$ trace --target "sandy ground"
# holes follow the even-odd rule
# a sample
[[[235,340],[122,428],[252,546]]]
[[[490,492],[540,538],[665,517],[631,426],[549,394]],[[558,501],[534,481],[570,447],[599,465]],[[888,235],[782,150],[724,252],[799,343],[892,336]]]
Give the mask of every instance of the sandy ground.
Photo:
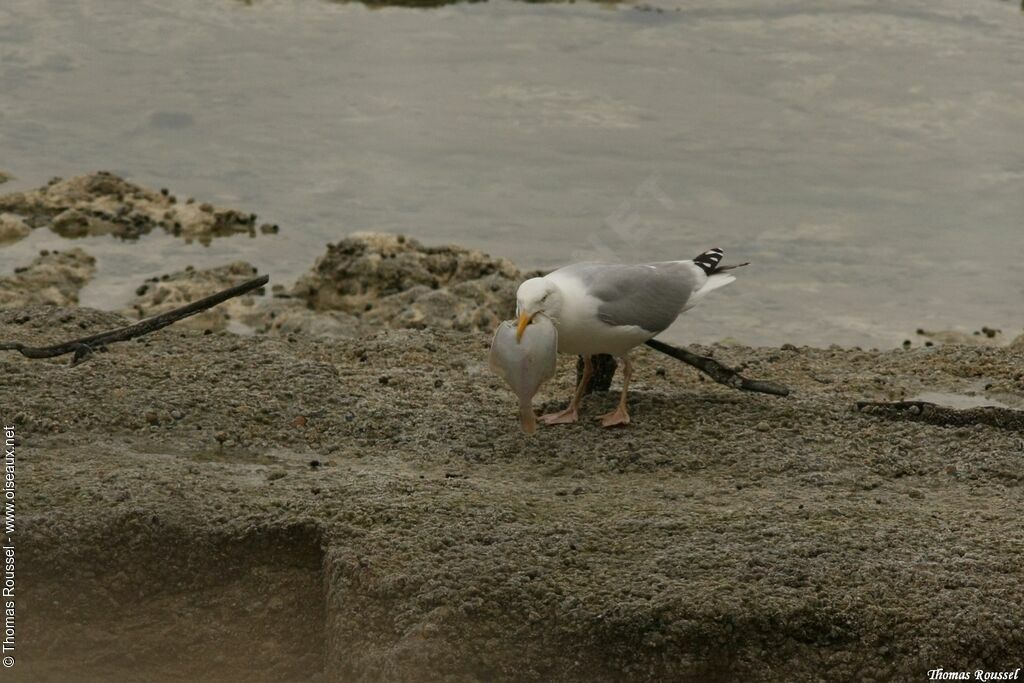
[[[1008,670],[1024,665],[1024,418],[976,423],[979,413],[872,413],[853,409],[856,401],[926,398],[970,406],[991,403],[1024,409],[1024,337],[1008,346],[995,329],[962,336],[923,331],[902,350],[715,347],[694,349],[793,390],[787,398],[739,392],[711,383],[691,368],[646,348],[637,352],[630,427],[605,431],[590,420],[521,434],[512,394],[486,367],[494,322],[510,312],[520,271],[503,259],[458,247],[433,247],[399,236],[361,235],[332,244],[300,282],[244,298],[135,341],[113,345],[79,365],[0,353],[0,418],[17,429],[18,680],[144,681],[825,680],[924,680],[928,670]],[[0,340],[42,345],[110,329],[253,277],[254,268],[243,261],[200,272],[190,268],[140,283],[126,316],[77,307],[78,290],[96,274],[92,255],[73,249],[45,254],[0,279]],[[199,240],[254,227],[255,217],[140,188],[109,174],[93,174],[0,198],[11,233],[71,226],[133,238],[159,228]],[[539,410],[560,407],[571,393],[574,359],[566,358],[536,402]],[[587,417],[610,410],[618,396],[600,391],[586,400]]]
[[[927,670],[1019,667],[1024,647],[1023,432],[986,426],[946,427],[855,412],[855,400],[909,397],[924,391],[985,394],[1012,403],[1024,395],[1018,349],[946,346],[876,353],[855,350],[703,348],[750,375],[787,383],[795,392],[788,399],[742,393],[703,381],[696,371],[650,350],[639,351],[630,428],[605,431],[590,421],[542,429],[531,438],[519,433],[511,394],[486,370],[487,333],[385,329],[343,341],[294,336],[243,336],[171,328],[98,354],[83,364],[0,355],[4,416],[18,427],[22,673],[30,680],[111,680],[403,680],[922,680]],[[123,320],[110,313],[39,306],[0,312],[0,339],[54,341],[111,327]],[[544,407],[554,408],[571,392],[572,358],[542,395]],[[611,408],[616,396],[600,392],[586,401],[590,415]]]

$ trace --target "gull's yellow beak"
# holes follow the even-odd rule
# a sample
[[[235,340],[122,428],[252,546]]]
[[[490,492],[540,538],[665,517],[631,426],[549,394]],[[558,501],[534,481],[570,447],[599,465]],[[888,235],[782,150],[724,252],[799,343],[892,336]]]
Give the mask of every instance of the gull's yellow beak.
[[[527,326],[531,323],[533,316],[522,312],[519,317],[516,335],[517,343],[521,341],[521,338]]]

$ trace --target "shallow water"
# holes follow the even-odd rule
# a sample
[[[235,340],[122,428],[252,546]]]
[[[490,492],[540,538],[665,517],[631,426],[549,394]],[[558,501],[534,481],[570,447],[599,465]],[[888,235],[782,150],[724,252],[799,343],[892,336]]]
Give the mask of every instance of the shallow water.
[[[83,303],[109,308],[124,302],[144,276],[247,258],[285,285],[310,266],[327,243],[356,230],[391,231],[478,247],[530,267],[549,267],[580,258],[647,260],[690,257],[711,246],[722,246],[730,258],[753,261],[736,282],[679,321],[666,337],[680,342],[732,338],[749,343],[897,345],[915,328],[1020,328],[1024,293],[1024,40],[1024,15],[1015,3],[992,0],[908,2],[656,2],[649,6],[491,2],[423,10],[297,0],[242,3],[229,0],[6,0],[0,7],[0,168],[18,177],[0,190],[21,189],[98,168],[116,171],[140,183],[250,211],[282,226],[281,235],[220,239],[208,248],[153,234],[136,244],[95,237],[80,243],[99,258],[100,277],[83,292]],[[30,239],[0,250],[0,271],[7,272],[44,246],[62,248],[60,237],[37,231]]]

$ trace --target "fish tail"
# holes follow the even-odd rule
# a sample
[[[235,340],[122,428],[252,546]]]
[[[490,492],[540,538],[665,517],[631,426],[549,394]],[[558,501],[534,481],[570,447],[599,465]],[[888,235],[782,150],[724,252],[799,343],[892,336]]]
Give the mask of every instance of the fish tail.
[[[522,430],[527,434],[531,434],[535,432],[537,424],[536,417],[531,404],[529,401],[520,401],[520,421]]]

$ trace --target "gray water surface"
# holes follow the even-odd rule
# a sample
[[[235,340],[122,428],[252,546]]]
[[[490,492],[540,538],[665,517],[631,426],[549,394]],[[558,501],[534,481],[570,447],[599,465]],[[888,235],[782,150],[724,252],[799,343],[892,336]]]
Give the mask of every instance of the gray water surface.
[[[1011,331],[1024,324],[1024,16],[1016,4],[996,0],[873,2],[750,0],[743,2],[658,0],[650,6],[492,2],[420,10],[298,0],[240,3],[233,0],[5,0],[0,6],[0,168],[18,177],[0,192],[37,186],[50,178],[106,168],[146,185],[257,213],[282,227],[280,235],[221,239],[208,248],[156,234],[131,244],[98,237],[77,242],[99,258],[100,275],[83,293],[83,304],[120,306],[145,277],[191,265],[201,267],[247,258],[284,285],[309,268],[328,242],[358,230],[403,232],[427,242],[456,242],[508,257],[525,267],[552,267],[575,259],[659,260],[690,257],[713,245],[726,249],[727,259],[753,261],[737,280],[679,321],[666,338],[686,342],[731,338],[747,342],[895,346],[917,327],[975,329],[985,324]],[[57,236],[39,230],[31,238],[0,250],[0,273],[29,260],[38,249],[67,247]]]

